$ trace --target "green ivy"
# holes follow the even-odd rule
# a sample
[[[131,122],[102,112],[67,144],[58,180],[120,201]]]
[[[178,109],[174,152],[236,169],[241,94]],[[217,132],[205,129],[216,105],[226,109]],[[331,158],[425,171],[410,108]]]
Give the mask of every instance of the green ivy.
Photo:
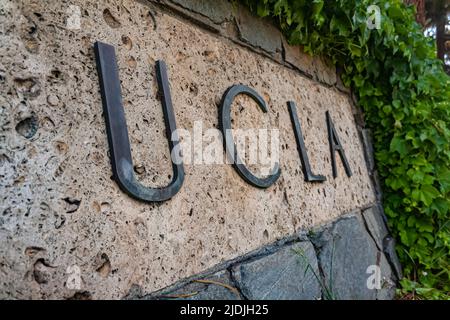
[[[442,63],[435,58],[436,50],[432,40],[424,36],[420,26],[414,20],[414,7],[407,7],[399,0],[241,0],[260,16],[269,16],[277,22],[290,43],[302,45],[307,53],[326,56],[343,70],[342,79],[346,86],[351,87],[364,111],[367,124],[373,131],[376,162],[384,193],[383,205],[389,220],[391,230],[397,239],[397,252],[403,265],[405,277],[402,281],[401,294],[413,293],[424,298],[450,299],[450,138],[450,95],[449,78],[443,71]],[[368,29],[367,20],[372,14],[368,9],[370,5],[377,5],[381,14],[380,29]]]

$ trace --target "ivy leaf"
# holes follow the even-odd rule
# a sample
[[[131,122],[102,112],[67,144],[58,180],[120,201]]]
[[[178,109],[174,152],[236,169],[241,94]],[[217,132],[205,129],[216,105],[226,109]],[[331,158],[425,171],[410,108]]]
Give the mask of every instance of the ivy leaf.
[[[450,169],[443,167],[437,171],[437,176],[439,179],[439,183],[442,191],[445,193],[450,191]]]
[[[344,20],[339,18],[335,16],[331,17],[330,26],[331,31],[335,31],[339,34],[338,35],[347,37],[350,33],[350,31],[347,24]]]
[[[431,205],[431,204],[435,198],[437,198],[440,194],[438,190],[432,186],[430,185],[424,185],[420,190],[420,200],[427,206]]]
[[[314,19],[315,18],[320,14],[323,8],[324,4],[324,0],[312,0],[313,4],[312,9]]]
[[[445,217],[449,210],[449,202],[442,198],[438,198],[434,200],[431,206],[432,209],[437,211],[442,217]]]
[[[432,233],[434,230],[434,228],[431,222],[425,219],[419,219],[417,220],[416,221],[416,226],[420,232],[425,232]],[[423,237],[423,234],[422,235]]]
[[[408,150],[406,140],[403,140],[401,137],[397,136],[391,140],[390,149],[391,151],[395,151],[399,153],[401,157],[405,156]]]
[[[258,2],[257,7],[257,15],[261,17],[265,17],[269,15],[270,13],[270,11],[267,5],[263,2]]]
[[[393,19],[399,19],[403,16],[403,12],[402,9],[397,6],[391,6],[388,10],[389,17]]]
[[[361,47],[358,46],[358,45],[351,43],[349,43],[349,49],[352,55],[352,56],[356,57],[360,57],[362,54]]]

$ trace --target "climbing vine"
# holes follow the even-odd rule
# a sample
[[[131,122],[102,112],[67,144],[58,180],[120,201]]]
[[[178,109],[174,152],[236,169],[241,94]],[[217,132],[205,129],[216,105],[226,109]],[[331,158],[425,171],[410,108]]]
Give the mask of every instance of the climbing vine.
[[[383,205],[389,220],[390,228],[397,240],[397,252],[401,260],[405,277],[401,282],[400,295],[413,294],[423,298],[450,299],[450,80],[443,70],[442,63],[436,59],[435,47],[432,40],[424,36],[420,26],[414,21],[414,7],[404,5],[400,0],[241,0],[261,17],[269,16],[277,22],[290,43],[302,45],[307,53],[326,56],[343,70],[342,78],[345,85],[352,88],[365,115],[366,122],[373,132],[376,163],[384,194]],[[376,25],[367,26],[368,19]],[[376,26],[378,16],[380,23]]]

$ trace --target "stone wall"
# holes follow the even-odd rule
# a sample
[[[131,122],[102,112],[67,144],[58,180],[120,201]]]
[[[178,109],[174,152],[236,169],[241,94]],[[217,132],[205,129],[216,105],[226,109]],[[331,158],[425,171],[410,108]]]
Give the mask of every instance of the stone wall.
[[[250,299],[254,300],[273,299],[291,300],[298,299],[304,300],[329,299],[362,299],[367,300],[378,299],[382,300],[393,299],[395,295],[396,281],[401,278],[401,269],[394,252],[392,239],[389,235],[378,208],[372,207],[363,211],[345,215],[332,223],[301,232],[238,258],[220,265],[205,273],[191,277],[162,290],[147,295],[137,286],[133,287],[126,299],[184,299],[193,300],[216,299],[231,300]],[[372,270],[367,270],[368,266],[379,266],[379,288],[367,287],[368,277],[374,274]]]
[[[304,54],[299,47],[290,46],[270,21],[253,17],[246,9],[224,1],[188,0],[136,1],[132,0],[72,1],[20,1],[2,1],[0,11],[0,105],[1,109],[0,156],[1,195],[0,238],[0,296],[4,298],[248,298],[252,299],[391,298],[400,272],[380,204],[381,197],[371,150],[370,134],[352,100],[351,94],[341,83],[335,69],[322,59]],[[178,127],[192,130],[199,119],[206,128],[218,128],[220,99],[227,88],[235,84],[246,84],[261,94],[270,110],[267,114],[259,113],[253,100],[239,96],[233,104],[233,126],[252,128],[278,128],[281,136],[281,176],[275,184],[263,190],[247,185],[230,165],[185,165],[186,179],[180,192],[167,202],[145,203],[129,198],[111,178],[111,167],[93,46],[96,41],[107,42],[116,48],[123,98],[136,174],[143,184],[155,187],[167,185],[172,175],[161,105],[158,96],[154,66],[157,59],[166,61]],[[313,170],[326,176],[327,182],[305,183],[286,102],[295,100]],[[332,177],[325,111],[331,114],[353,172],[348,178],[341,163],[337,161],[338,177]],[[367,267],[377,264],[382,270],[383,286],[379,291],[367,289]]]

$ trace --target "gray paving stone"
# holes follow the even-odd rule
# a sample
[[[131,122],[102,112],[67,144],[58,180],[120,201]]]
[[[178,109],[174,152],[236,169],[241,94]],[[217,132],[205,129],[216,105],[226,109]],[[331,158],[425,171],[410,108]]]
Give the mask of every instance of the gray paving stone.
[[[361,131],[363,139],[363,142],[366,160],[368,167],[368,169],[370,173],[374,171],[375,167],[374,154],[373,150],[372,135],[370,130],[368,129],[362,129]]]
[[[360,218],[353,216],[354,217],[344,218],[339,220],[332,226],[324,230],[312,239],[319,251],[318,259],[324,278],[324,285],[328,290],[329,293],[328,298],[339,299],[347,299],[370,300],[375,299],[384,292],[378,293],[376,289],[369,289],[367,283],[370,273],[367,273],[368,267],[374,265],[380,267],[381,276],[391,281],[390,265],[381,261],[384,257],[383,253],[378,250],[374,242],[366,230]],[[384,297],[389,296],[385,292]]]
[[[284,59],[287,62],[311,77],[316,80],[325,83],[329,85],[335,85],[337,81],[336,67],[327,64],[323,59],[317,56],[311,56],[303,51],[301,46],[293,45],[289,45],[283,36],[282,40]]]
[[[395,241],[392,236],[388,236],[383,239],[383,251],[388,259],[393,269],[398,280],[402,279],[403,275],[402,272],[402,268],[395,250]]]
[[[270,53],[282,52],[282,44],[281,42],[282,36],[279,30],[274,25],[263,19],[254,16],[246,9],[240,7],[236,16],[236,20],[239,31],[239,37],[244,41],[256,47],[258,47]]]
[[[389,263],[384,254],[381,254],[380,259],[380,275],[381,281],[380,285],[381,289],[377,290],[376,299],[379,300],[390,300],[394,299],[396,291],[396,285],[394,281],[395,277],[389,264]]]
[[[402,279],[402,270],[395,249],[395,242],[391,235],[390,237],[389,231],[384,221],[382,214],[381,208],[377,205],[367,209],[363,211],[363,215],[367,228],[375,241],[377,246],[379,250],[383,251],[391,265],[394,270],[396,279]]]
[[[316,77],[317,70],[314,62],[314,58],[307,54],[302,51],[300,46],[293,45],[289,45],[283,37],[282,42],[283,46],[284,60],[295,67],[314,78]]]
[[[301,299],[308,300],[319,299],[321,296],[321,290],[319,282],[314,273],[319,277],[319,272],[314,248],[310,241],[303,241],[284,247],[272,254],[258,259],[235,266],[232,271],[234,277],[244,296],[249,299],[253,299],[262,300],[266,299],[287,300]]]
[[[238,291],[233,285],[230,280],[228,271],[224,270],[205,278],[199,279],[208,281],[210,283],[202,283],[193,281],[178,289],[165,291],[156,294],[153,298],[162,299],[172,299],[195,300],[240,300],[241,297]]]
[[[317,69],[317,80],[321,82],[325,83],[329,85],[335,85],[337,82],[337,78],[336,69],[331,63],[326,61],[323,57],[314,57],[314,62]]]
[[[219,24],[232,19],[232,5],[229,1],[223,0],[169,0],[172,2],[183,7],[184,8],[203,15],[207,17],[215,23]]]
[[[363,211],[363,215],[367,228],[375,241],[379,249],[383,251],[383,240],[389,233],[380,211],[377,206],[373,206]]]

